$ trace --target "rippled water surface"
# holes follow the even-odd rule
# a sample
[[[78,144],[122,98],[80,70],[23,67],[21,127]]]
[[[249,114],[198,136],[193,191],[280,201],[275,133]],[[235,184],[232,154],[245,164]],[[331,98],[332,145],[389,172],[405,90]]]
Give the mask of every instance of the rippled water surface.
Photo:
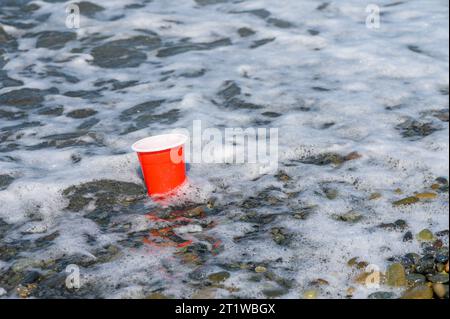
[[[380,29],[367,29],[365,1],[280,0],[117,0],[77,3],[82,13],[79,30],[65,27],[67,0],[27,1],[0,0],[0,296],[6,297],[221,298],[300,298],[316,294],[320,298],[363,298],[380,290],[398,296],[403,290],[384,286],[371,290],[356,279],[367,264],[377,265],[381,271],[407,253],[421,253],[429,247],[415,237],[422,229],[429,229],[442,244],[432,252],[448,255],[449,101],[448,0],[377,1],[382,11]],[[256,165],[190,164],[189,181],[174,199],[160,203],[147,198],[135,154],[129,148],[139,138],[179,128],[191,128],[193,120],[201,120],[203,127],[279,127],[279,172],[262,175]],[[77,291],[65,287],[67,265],[79,266],[82,286]]]

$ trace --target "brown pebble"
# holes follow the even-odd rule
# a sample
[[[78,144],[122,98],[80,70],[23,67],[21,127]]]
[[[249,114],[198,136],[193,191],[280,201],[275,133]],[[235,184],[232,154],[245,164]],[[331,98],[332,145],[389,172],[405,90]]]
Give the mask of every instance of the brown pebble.
[[[433,285],[433,290],[437,297],[441,298],[441,299],[445,297],[446,293],[446,289],[444,285],[441,283],[436,283],[434,284]]]
[[[438,190],[441,186],[441,185],[436,183],[436,184],[431,185],[431,189],[436,190]]]
[[[433,290],[430,286],[426,285],[421,285],[412,288],[408,290],[403,294],[402,299],[432,299],[433,297]]]

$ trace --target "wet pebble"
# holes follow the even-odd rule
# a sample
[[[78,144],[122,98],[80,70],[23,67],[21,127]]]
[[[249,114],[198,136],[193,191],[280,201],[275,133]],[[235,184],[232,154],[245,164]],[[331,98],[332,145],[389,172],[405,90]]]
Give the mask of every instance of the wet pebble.
[[[422,284],[426,283],[427,280],[425,276],[421,274],[411,273],[412,274],[408,274],[406,278],[409,284],[414,285]]]
[[[420,241],[430,241],[434,240],[434,236],[432,232],[430,230],[426,229],[425,229],[418,233],[417,238]]]
[[[406,286],[407,281],[406,276],[405,270],[402,264],[398,263],[397,263],[390,265],[387,271],[386,275],[387,281],[387,285],[394,287],[399,287]]]
[[[393,205],[396,206],[400,206],[411,205],[416,203],[420,201],[419,198],[415,197],[416,196],[412,196],[394,202]]]
[[[449,286],[441,283],[436,283],[434,284],[433,285],[433,290],[435,294],[437,297],[442,299],[444,298],[448,299],[449,291]]]
[[[425,256],[419,259],[416,265],[416,272],[422,274],[428,274],[433,272],[435,267],[434,258],[434,256],[432,255],[425,255]]]
[[[255,272],[258,273],[263,273],[267,272],[267,268],[263,266],[258,266],[255,268]]]
[[[414,196],[422,200],[428,200],[435,199],[438,195],[435,193],[427,192],[429,193],[419,193]]]
[[[290,237],[286,232],[284,228],[272,228],[271,230],[272,238],[275,243],[279,245],[285,245],[289,242],[290,238]]]
[[[226,280],[231,276],[229,272],[217,272],[219,273],[214,273],[209,275],[207,279],[214,283],[218,283],[222,282]]]
[[[438,274],[430,275],[427,277],[430,282],[434,283],[445,284],[449,282],[449,274],[447,273],[440,273]]]
[[[430,286],[426,285],[418,285],[418,286],[411,288],[405,292],[402,296],[402,299],[432,299],[433,297],[433,290]]]
[[[338,221],[341,221],[350,223],[354,223],[358,222],[363,219],[363,215],[359,213],[354,211],[350,211],[350,212],[340,215],[335,214],[331,216],[333,217],[332,218]]]

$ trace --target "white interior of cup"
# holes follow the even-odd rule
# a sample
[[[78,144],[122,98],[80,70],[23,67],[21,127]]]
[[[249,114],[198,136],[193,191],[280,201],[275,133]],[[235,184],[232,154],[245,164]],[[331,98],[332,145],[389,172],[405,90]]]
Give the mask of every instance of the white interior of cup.
[[[138,141],[132,145],[133,151],[141,153],[156,152],[171,149],[185,144],[188,138],[184,135],[180,134],[165,134],[163,135],[159,135],[145,138]]]

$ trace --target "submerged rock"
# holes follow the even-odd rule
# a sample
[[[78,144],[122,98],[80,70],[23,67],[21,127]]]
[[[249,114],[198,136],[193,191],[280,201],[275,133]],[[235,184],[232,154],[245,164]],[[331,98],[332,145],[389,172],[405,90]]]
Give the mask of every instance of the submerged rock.
[[[113,41],[104,44],[94,48],[91,53],[94,58],[93,62],[94,64],[103,68],[132,68],[137,67],[147,60],[147,52],[154,50],[160,47],[161,43],[161,39],[157,36],[149,36],[137,36],[132,38]]]
[[[271,231],[272,238],[275,243],[279,245],[286,245],[290,242],[292,235],[286,233],[285,229],[283,228],[272,228]]]
[[[350,211],[350,212],[344,214],[338,215],[336,214],[332,215],[332,218],[338,221],[353,223],[359,222],[363,217],[363,215],[359,213],[354,211]]]
[[[0,95],[0,104],[11,106],[26,110],[40,107],[44,101],[46,95],[53,94],[57,94],[59,90],[55,89],[43,90],[38,89],[22,88],[24,89],[14,90]]]
[[[97,14],[97,13],[101,12],[105,10],[104,8],[96,4],[86,1],[81,1],[83,2],[74,3],[79,6],[80,11],[80,15],[81,14],[90,18],[94,18]]]
[[[145,114],[154,114],[155,109],[161,106],[165,101],[166,100],[153,100],[143,103],[139,104],[123,111],[121,114],[120,118],[122,121],[126,121],[132,119],[133,116]]]
[[[222,282],[226,280],[231,277],[230,273],[226,272],[217,272],[219,273],[215,273],[208,276],[208,280],[209,280],[212,282],[217,283]]]
[[[230,46],[232,43],[230,39],[226,38],[207,43],[183,43],[161,49],[157,52],[157,57],[161,58],[165,58],[185,53],[192,51],[202,51],[213,50],[213,49],[225,46]]]
[[[7,189],[10,184],[14,181],[14,178],[12,176],[4,174],[1,174],[0,177],[0,191]]]
[[[257,33],[253,30],[249,28],[245,27],[244,27],[237,30],[238,34],[242,37],[248,37],[253,35]]]
[[[0,110],[0,119],[4,119],[12,121],[22,119],[27,117],[27,115],[26,113],[22,111],[14,112],[2,110]]]
[[[144,197],[145,193],[143,186],[132,183],[112,180],[99,180],[86,183],[76,186],[71,186],[63,191],[63,195],[69,199],[69,204],[67,209],[73,211],[80,211],[88,205],[93,200],[95,200],[95,204],[98,209],[104,209],[122,203],[127,197],[127,199],[131,196],[138,198]]]
[[[38,114],[40,115],[55,116],[59,116],[63,114],[64,112],[64,107],[62,106],[57,106],[55,107],[47,107],[39,109]]]
[[[332,200],[336,199],[339,193],[337,189],[326,187],[322,189],[324,193],[327,198],[327,199]]]
[[[60,49],[64,47],[66,43],[71,41],[76,40],[76,33],[72,32],[48,31],[43,32],[39,33],[36,43],[36,48],[46,48],[54,50]]]
[[[94,110],[89,108],[84,108],[86,109],[79,109],[69,112],[66,116],[71,118],[78,119],[83,119],[94,115],[98,113],[98,112]]]
[[[333,165],[341,165],[346,162],[349,161],[355,160],[360,158],[361,156],[358,152],[353,152],[346,155],[342,155],[335,153],[325,153],[309,157],[299,160],[300,163],[307,164],[322,166]]]
[[[294,24],[288,21],[287,21],[280,19],[274,18],[271,18],[267,19],[267,21],[268,23],[275,26],[276,27],[284,29],[290,28],[294,27]]]
[[[436,126],[430,122],[421,122],[414,120],[408,120],[400,124],[396,127],[401,133],[403,137],[416,139],[421,138],[428,136],[441,129],[441,128]]]

